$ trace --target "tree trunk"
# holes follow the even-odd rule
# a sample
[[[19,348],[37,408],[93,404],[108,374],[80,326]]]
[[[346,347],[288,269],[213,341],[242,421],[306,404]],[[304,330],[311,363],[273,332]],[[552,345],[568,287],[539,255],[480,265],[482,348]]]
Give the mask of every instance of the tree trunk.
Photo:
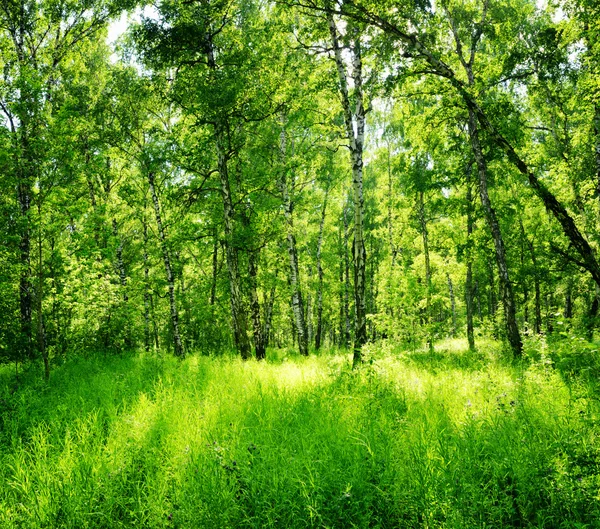
[[[480,197],[494,243],[496,260],[500,282],[501,297],[504,313],[507,337],[514,355],[519,358],[522,354],[522,344],[516,318],[516,311],[513,290],[509,275],[506,259],[504,243],[498,221],[490,200],[487,187],[487,166],[479,140],[479,131],[477,125],[475,113],[469,109],[468,127],[471,145],[478,170]]]
[[[39,197],[37,206],[39,222],[38,231],[38,281],[37,304],[37,343],[39,352],[43,360],[44,366],[44,371],[45,381],[49,380],[50,374],[50,367],[48,353],[46,345],[44,329],[43,308],[43,289],[44,281],[43,258],[42,220],[41,213],[41,197]]]
[[[472,34],[471,55],[468,63],[462,53],[462,45],[456,32],[457,52],[468,77],[468,86],[457,77],[453,69],[440,59],[425,46],[414,33],[406,31],[367,9],[362,8],[357,10],[343,11],[351,19],[357,19],[376,26],[405,44],[408,52],[423,59],[439,75],[448,80],[463,100],[469,112],[469,122],[474,124],[475,120],[488,132],[491,139],[506,155],[509,160],[527,179],[532,190],[542,201],[545,207],[560,224],[564,234],[581,257],[581,266],[591,274],[596,284],[600,286],[600,265],[591,247],[566,209],[546,187],[518,154],[514,148],[489,120],[487,115],[475,99],[470,88],[473,84],[472,66],[477,45],[483,31],[479,29]],[[513,328],[509,332],[511,343],[516,353],[521,350],[520,338]],[[486,20],[482,20],[478,27],[483,28]]]
[[[417,214],[419,222],[423,245],[423,249],[425,261],[426,296],[425,319],[427,330],[427,344],[431,353],[434,349],[433,344],[434,343],[432,330],[431,305],[432,281],[430,259],[428,240],[428,233],[424,207],[424,191],[417,191]]]
[[[466,177],[467,227],[467,244],[466,255],[467,267],[465,283],[465,299],[467,327],[467,334],[468,346],[470,351],[475,351],[475,347],[473,315],[473,301],[474,293],[472,267],[473,265],[473,240],[472,236],[473,230],[473,201],[471,183],[472,162],[467,168]]]
[[[595,159],[596,181],[596,194],[598,199],[600,200],[600,103],[596,103],[594,107],[594,122],[595,144]]]
[[[18,187],[18,197],[21,215],[20,248],[20,272],[19,289],[20,311],[21,334],[23,358],[33,359],[32,338],[32,300],[30,250],[30,222],[29,215],[31,204],[31,187],[27,175],[21,175]]]
[[[323,329],[322,321],[323,305],[323,279],[322,256],[323,233],[326,215],[326,210],[329,190],[327,188],[321,212],[321,219],[319,227],[319,233],[317,245],[316,262],[318,279],[317,296],[317,320],[315,338],[315,349],[319,350],[321,346],[321,341]]]
[[[339,41],[337,29],[332,14],[328,13],[328,23],[334,51],[339,81],[339,88],[342,104],[345,125],[351,156],[353,179],[354,225],[353,257],[354,273],[355,321],[355,331],[353,351],[353,366],[362,361],[361,350],[367,340],[366,319],[366,254],[364,234],[363,160],[363,150],[365,131],[365,111],[363,97],[362,56],[360,38],[358,27],[348,23],[346,28],[351,44],[352,70],[352,79],[354,87],[354,113],[351,107],[346,70]]]
[[[215,302],[218,271],[218,256],[219,244],[218,235],[215,231],[214,242],[212,258],[212,275],[210,292],[209,305],[214,306]]]
[[[285,161],[287,154],[287,140],[285,131],[283,127],[280,136],[280,150],[283,162],[282,172],[279,183],[285,215],[287,235],[287,242],[289,258],[289,275],[292,298],[292,310],[299,351],[304,356],[308,356],[308,335],[304,312],[304,305],[301,291],[297,249],[294,231],[293,216],[294,202],[290,196],[290,190],[288,186],[287,173],[287,169],[285,166]]]
[[[449,273],[447,273],[447,277],[449,292],[450,299],[451,303],[452,317],[452,323],[453,327],[452,332],[452,337],[455,337],[457,329],[456,306],[454,292],[453,284]]]
[[[261,360],[265,358],[266,354],[266,349],[264,331],[261,321],[260,305],[258,296],[256,276],[257,277],[256,252],[250,250],[248,253],[248,268],[249,276],[250,298],[250,308],[253,326],[253,330],[255,349],[255,355],[257,360]]]
[[[151,338],[150,335],[150,295],[149,268],[148,245],[148,240],[147,223],[145,214],[146,208],[144,204],[144,212],[142,220],[143,234],[143,254],[144,276],[144,292],[143,296],[144,302],[144,347],[146,352],[150,351]]]
[[[122,289],[123,302],[128,302],[127,286],[127,280],[125,268],[123,258],[123,243],[118,231],[118,225],[116,219],[112,218],[112,228],[114,237],[117,239],[118,243],[116,250],[116,267]]]
[[[344,326],[344,338],[345,348],[350,344],[351,331],[349,301],[349,286],[350,282],[349,269],[349,259],[348,242],[349,236],[348,227],[348,222],[346,214],[346,210],[345,208],[343,213],[344,227],[344,236],[343,240],[344,260],[344,273],[345,275],[343,280],[344,292],[343,304]]]
[[[174,347],[175,355],[181,358],[185,356],[179,328],[179,319],[176,302],[174,277],[172,269],[170,256],[168,250],[165,230],[162,222],[158,198],[155,187],[155,176],[153,172],[149,170],[148,175],[148,182],[154,207],[160,246],[163,258],[168,287],[171,319],[173,333]]]
[[[251,349],[248,337],[247,322],[247,314],[242,295],[237,249],[234,245],[233,239],[234,231],[234,210],[229,178],[228,163],[230,148],[228,137],[228,126],[227,119],[220,116],[214,124],[215,140],[217,155],[218,171],[220,179],[223,208],[225,239],[225,251],[230,283],[230,289],[232,324],[235,346],[243,359],[251,358]],[[209,32],[205,35],[204,42],[208,67],[214,72],[218,70],[214,52],[213,35]]]
[[[272,319],[274,303],[275,301],[276,285],[277,284],[273,283],[268,298],[264,302],[264,328],[263,335],[265,351],[269,345],[271,337],[272,329]],[[277,269],[276,271],[276,277],[277,275]]]
[[[234,229],[234,211],[229,180],[228,166],[227,162],[228,152],[226,145],[226,130],[220,123],[215,126],[216,141],[218,158],[218,168],[221,184],[221,191],[223,202],[225,237],[225,251],[230,283],[230,288],[232,323],[235,345],[243,359],[251,358],[251,349],[248,337],[246,308],[244,304],[241,288],[241,280],[238,262],[238,252],[234,245],[233,239]]]

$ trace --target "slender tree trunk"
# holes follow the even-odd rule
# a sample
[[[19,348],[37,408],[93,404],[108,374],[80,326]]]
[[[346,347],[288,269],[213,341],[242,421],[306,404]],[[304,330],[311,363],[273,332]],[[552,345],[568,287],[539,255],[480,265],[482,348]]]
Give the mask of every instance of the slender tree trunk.
[[[327,190],[325,196],[322,208],[319,229],[319,233],[317,245],[316,262],[318,279],[317,296],[317,321],[315,337],[315,349],[319,350],[321,346],[321,341],[323,329],[322,315],[323,313],[323,279],[322,256],[322,249],[324,228],[328,195],[329,190]]]
[[[467,327],[467,334],[468,346],[470,351],[475,351],[475,347],[473,313],[474,312],[473,305],[474,292],[472,268],[473,264],[473,209],[473,201],[471,184],[471,179],[472,163],[470,163],[467,169],[466,176],[467,228],[467,246],[466,255],[467,267],[465,283],[465,299]]]
[[[45,380],[49,380],[50,374],[50,366],[44,331],[43,304],[44,268],[43,270],[43,246],[42,229],[41,202],[41,197],[37,205],[39,222],[38,231],[38,281],[37,304],[37,341],[38,349],[44,362],[44,372]]]
[[[528,248],[533,269],[534,289],[534,293],[535,297],[534,302],[535,303],[534,310],[534,331],[536,334],[540,334],[542,330],[541,303],[540,282],[540,274],[533,242],[527,237],[521,218],[519,218],[519,224],[522,238]]]
[[[160,246],[163,258],[168,287],[171,319],[173,333],[174,347],[175,355],[182,358],[185,354],[181,338],[179,326],[179,319],[176,302],[175,289],[175,283],[166,239],[166,235],[162,221],[159,202],[155,187],[155,176],[153,172],[149,170],[148,175],[148,182],[154,207]]]
[[[20,232],[20,272],[19,289],[20,311],[21,335],[22,342],[23,358],[33,359],[32,338],[32,290],[31,286],[30,239],[30,222],[29,215],[31,204],[31,187],[28,176],[25,170],[21,168],[21,174],[18,186],[18,197],[20,208],[21,231]]]
[[[388,183],[388,210],[387,214],[388,228],[388,241],[390,249],[391,261],[391,267],[393,268],[395,264],[398,251],[394,242],[393,225],[393,198],[394,196],[393,179],[391,163],[391,147],[388,141],[387,148],[387,161]]]
[[[215,127],[218,161],[218,170],[221,182],[221,189],[224,211],[225,243],[226,258],[229,275],[232,319],[235,345],[243,359],[251,358],[251,349],[248,337],[246,308],[244,304],[241,288],[241,279],[238,261],[238,250],[234,246],[233,238],[234,230],[234,210],[230,186],[227,160],[228,156],[226,145],[226,131],[222,124],[218,123]]]
[[[481,202],[489,225],[495,248],[496,262],[500,281],[501,297],[504,313],[507,337],[513,353],[517,357],[522,356],[522,343],[516,319],[516,310],[512,285],[510,281],[503,240],[499,224],[488,194],[487,181],[487,166],[479,140],[479,131],[477,125],[475,113],[469,109],[468,129],[472,148],[479,174],[479,186]]]
[[[156,317],[156,312],[154,302],[154,297],[151,293],[149,299],[150,303],[150,307],[152,320],[153,333],[156,352],[160,350],[160,341],[157,322]]]
[[[347,349],[348,345],[346,330],[347,312],[346,294],[347,290],[347,284],[344,278],[345,277],[344,273],[347,268],[347,249],[344,243],[344,238],[341,226],[338,231],[339,237],[339,308],[339,346]]]
[[[452,331],[452,337],[456,336],[457,328],[456,307],[454,291],[453,284],[449,273],[447,273],[448,286],[449,290],[449,294],[451,303],[452,317],[453,330]]]
[[[593,340],[597,317],[599,308],[600,292],[599,293],[600,288],[596,284],[596,288],[592,295],[592,299],[585,318],[585,326],[587,340],[591,342]]]
[[[271,288],[268,298],[264,302],[264,328],[263,335],[265,351],[269,344],[271,339],[272,329],[272,321],[273,309],[275,300],[276,288],[276,284],[274,283]],[[277,269],[276,271],[276,277],[277,275]]]
[[[350,342],[351,334],[350,314],[349,303],[349,287],[350,283],[349,264],[348,238],[349,240],[348,222],[346,214],[346,210],[345,208],[343,213],[344,227],[344,237],[343,241],[344,257],[344,268],[345,278],[343,279],[344,289],[343,309],[344,321],[344,341],[346,348]]]
[[[292,296],[292,311],[299,351],[304,356],[308,356],[308,333],[304,313],[304,304],[300,284],[300,279],[297,248],[294,231],[293,216],[294,202],[290,196],[290,190],[288,186],[287,171],[285,164],[285,159],[287,155],[287,140],[285,131],[283,127],[280,136],[280,146],[283,163],[283,168],[279,183],[286,222],[288,251],[290,268],[289,277]]]
[[[566,320],[571,320],[573,315],[572,294],[572,284],[571,280],[568,280],[567,287],[565,294],[565,305],[564,316]]]
[[[334,51],[339,81],[339,89],[342,103],[346,132],[351,155],[353,179],[354,225],[353,257],[354,269],[355,325],[355,331],[353,351],[353,365],[361,362],[361,349],[367,340],[366,317],[366,255],[364,231],[363,161],[363,149],[365,133],[365,111],[363,99],[362,54],[359,31],[357,26],[348,23],[346,28],[351,44],[352,70],[352,79],[354,87],[354,111],[352,110],[348,87],[348,81],[337,29],[332,14],[328,13],[328,23]]]
[[[144,204],[144,213],[142,218],[143,236],[143,253],[144,275],[144,347],[146,352],[150,351],[151,338],[150,335],[150,292],[149,269],[148,244],[148,236],[146,216],[145,212],[147,207]]]
[[[216,291],[218,271],[218,258],[219,242],[217,233],[215,231],[212,259],[212,276],[210,294],[209,302],[211,306],[214,306],[216,298]]]
[[[313,323],[313,312],[312,299],[310,287],[312,283],[312,268],[309,264],[308,269],[308,281],[309,285],[307,289],[306,302],[306,317],[305,317],[307,332],[307,343],[311,345],[314,334]]]
[[[594,107],[594,121],[595,145],[595,159],[596,181],[596,194],[598,199],[600,200],[600,103],[596,103]]]
[[[214,123],[215,141],[217,152],[217,158],[223,204],[225,236],[225,251],[230,283],[230,288],[232,324],[235,345],[243,359],[251,358],[251,346],[248,338],[247,321],[247,312],[244,304],[241,287],[241,278],[239,270],[238,253],[233,241],[234,229],[234,210],[229,177],[228,163],[230,148],[228,137],[228,124],[226,118],[220,118]],[[208,32],[205,36],[204,41],[208,67],[214,72],[218,70],[216,60],[212,33]]]
[[[431,306],[432,280],[428,239],[428,232],[424,206],[424,191],[417,191],[417,211],[422,239],[425,260],[426,288],[426,297],[425,318],[427,329],[427,344],[430,351],[433,351],[433,335],[431,327],[432,323]]]
[[[250,308],[253,326],[253,330],[255,349],[255,355],[257,360],[261,360],[265,358],[266,352],[264,329],[261,322],[261,316],[256,277],[257,277],[257,269],[256,262],[257,256],[255,251],[248,251],[248,268],[249,276],[250,298]]]

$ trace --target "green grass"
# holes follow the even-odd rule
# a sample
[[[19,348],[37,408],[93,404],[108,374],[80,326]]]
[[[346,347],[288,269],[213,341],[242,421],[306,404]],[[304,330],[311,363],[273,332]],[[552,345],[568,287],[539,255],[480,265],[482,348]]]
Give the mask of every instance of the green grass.
[[[600,432],[598,399],[593,386],[579,378],[561,376],[544,354],[526,365],[514,365],[502,359],[502,353],[493,343],[484,343],[479,353],[467,353],[460,341],[442,343],[435,352],[395,353],[386,343],[369,347],[366,366],[352,372],[347,355],[324,355],[307,359],[272,351],[268,363],[191,355],[183,363],[169,357],[137,356],[74,360],[55,370],[48,385],[39,381],[39,373],[27,373],[19,388],[14,388],[8,367],[0,373],[0,528],[312,528],[491,528],[514,527],[567,528],[600,527]]]

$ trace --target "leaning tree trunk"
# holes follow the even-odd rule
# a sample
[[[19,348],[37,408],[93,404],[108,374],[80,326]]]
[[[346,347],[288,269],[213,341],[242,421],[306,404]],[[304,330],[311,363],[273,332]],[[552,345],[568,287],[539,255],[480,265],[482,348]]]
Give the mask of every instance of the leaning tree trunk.
[[[318,279],[317,296],[317,308],[316,306],[317,317],[315,337],[315,349],[319,350],[321,346],[322,332],[323,297],[323,279],[322,256],[322,250],[324,226],[325,221],[328,196],[328,191],[327,189],[321,212],[321,219],[319,227],[319,231],[316,256],[316,262]]]
[[[159,202],[155,187],[155,176],[153,172],[149,170],[148,175],[148,181],[151,195],[154,207],[160,246],[163,258],[168,287],[171,319],[173,334],[175,355],[182,358],[185,355],[179,328],[179,320],[176,302],[174,274],[172,270],[171,261],[167,246],[166,235],[162,221]]]
[[[283,204],[286,223],[288,253],[290,266],[289,271],[290,284],[292,295],[292,311],[299,351],[304,356],[308,356],[308,335],[304,311],[304,305],[300,285],[300,279],[297,248],[294,231],[293,216],[294,203],[290,195],[290,191],[288,187],[287,172],[284,162],[279,183]],[[285,159],[287,146],[285,130],[282,129],[280,137],[280,146],[282,159]]]
[[[539,179],[537,175],[518,154],[511,143],[505,138],[489,119],[486,113],[476,100],[471,89],[473,82],[472,66],[476,48],[485,26],[485,20],[478,24],[477,30],[471,35],[472,39],[471,53],[468,62],[462,53],[462,45],[456,32],[457,52],[469,79],[467,84],[458,78],[454,70],[427,47],[415,33],[406,31],[374,13],[363,8],[352,11],[352,7],[350,11],[345,11],[349,18],[372,24],[380,28],[387,34],[403,42],[408,53],[418,57],[427,62],[432,72],[448,80],[462,99],[469,112],[469,122],[477,121],[488,133],[492,142],[504,152],[508,159],[527,179],[531,189],[543,203],[547,211],[555,217],[572,246],[581,258],[580,265],[590,273],[596,284],[600,286],[600,265],[588,241],[581,233],[574,220],[563,205],[558,201],[554,195]],[[520,339],[512,329],[510,333],[517,352],[521,350]],[[354,6],[352,2],[348,6]]]
[[[487,166],[480,143],[479,134],[475,113],[469,109],[468,128],[471,144],[479,175],[479,188],[481,201],[494,243],[496,262],[499,274],[501,295],[505,319],[507,337],[513,353],[517,357],[522,356],[522,344],[516,318],[516,311],[513,290],[509,275],[505,252],[504,243],[496,214],[491,204],[487,186]]]
[[[339,81],[339,86],[345,125],[351,156],[353,180],[354,224],[353,256],[354,268],[355,330],[353,353],[353,364],[356,365],[362,361],[361,350],[367,340],[366,317],[366,253],[364,237],[363,157],[363,149],[365,133],[365,111],[363,98],[362,58],[360,38],[357,26],[347,24],[347,31],[351,38],[352,78],[354,89],[354,113],[351,107],[346,69],[344,62],[336,25],[332,13],[328,12],[328,22],[335,58]]]

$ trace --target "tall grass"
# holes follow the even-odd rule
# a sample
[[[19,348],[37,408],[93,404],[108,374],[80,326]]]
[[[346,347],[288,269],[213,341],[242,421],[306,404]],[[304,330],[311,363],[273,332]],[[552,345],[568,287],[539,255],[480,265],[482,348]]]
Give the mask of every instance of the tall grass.
[[[0,528],[311,528],[490,528],[513,527],[568,528],[600,527],[600,452],[597,396],[587,383],[561,377],[544,355],[528,365],[511,365],[491,343],[475,354],[466,352],[461,342],[446,342],[435,353],[390,351],[382,343],[366,351],[367,364],[352,372],[347,355],[301,358],[274,352],[266,363],[192,355],[182,363],[169,357],[138,356],[71,361],[56,371],[49,384],[38,383],[32,374],[16,389],[6,383],[0,395]]]

